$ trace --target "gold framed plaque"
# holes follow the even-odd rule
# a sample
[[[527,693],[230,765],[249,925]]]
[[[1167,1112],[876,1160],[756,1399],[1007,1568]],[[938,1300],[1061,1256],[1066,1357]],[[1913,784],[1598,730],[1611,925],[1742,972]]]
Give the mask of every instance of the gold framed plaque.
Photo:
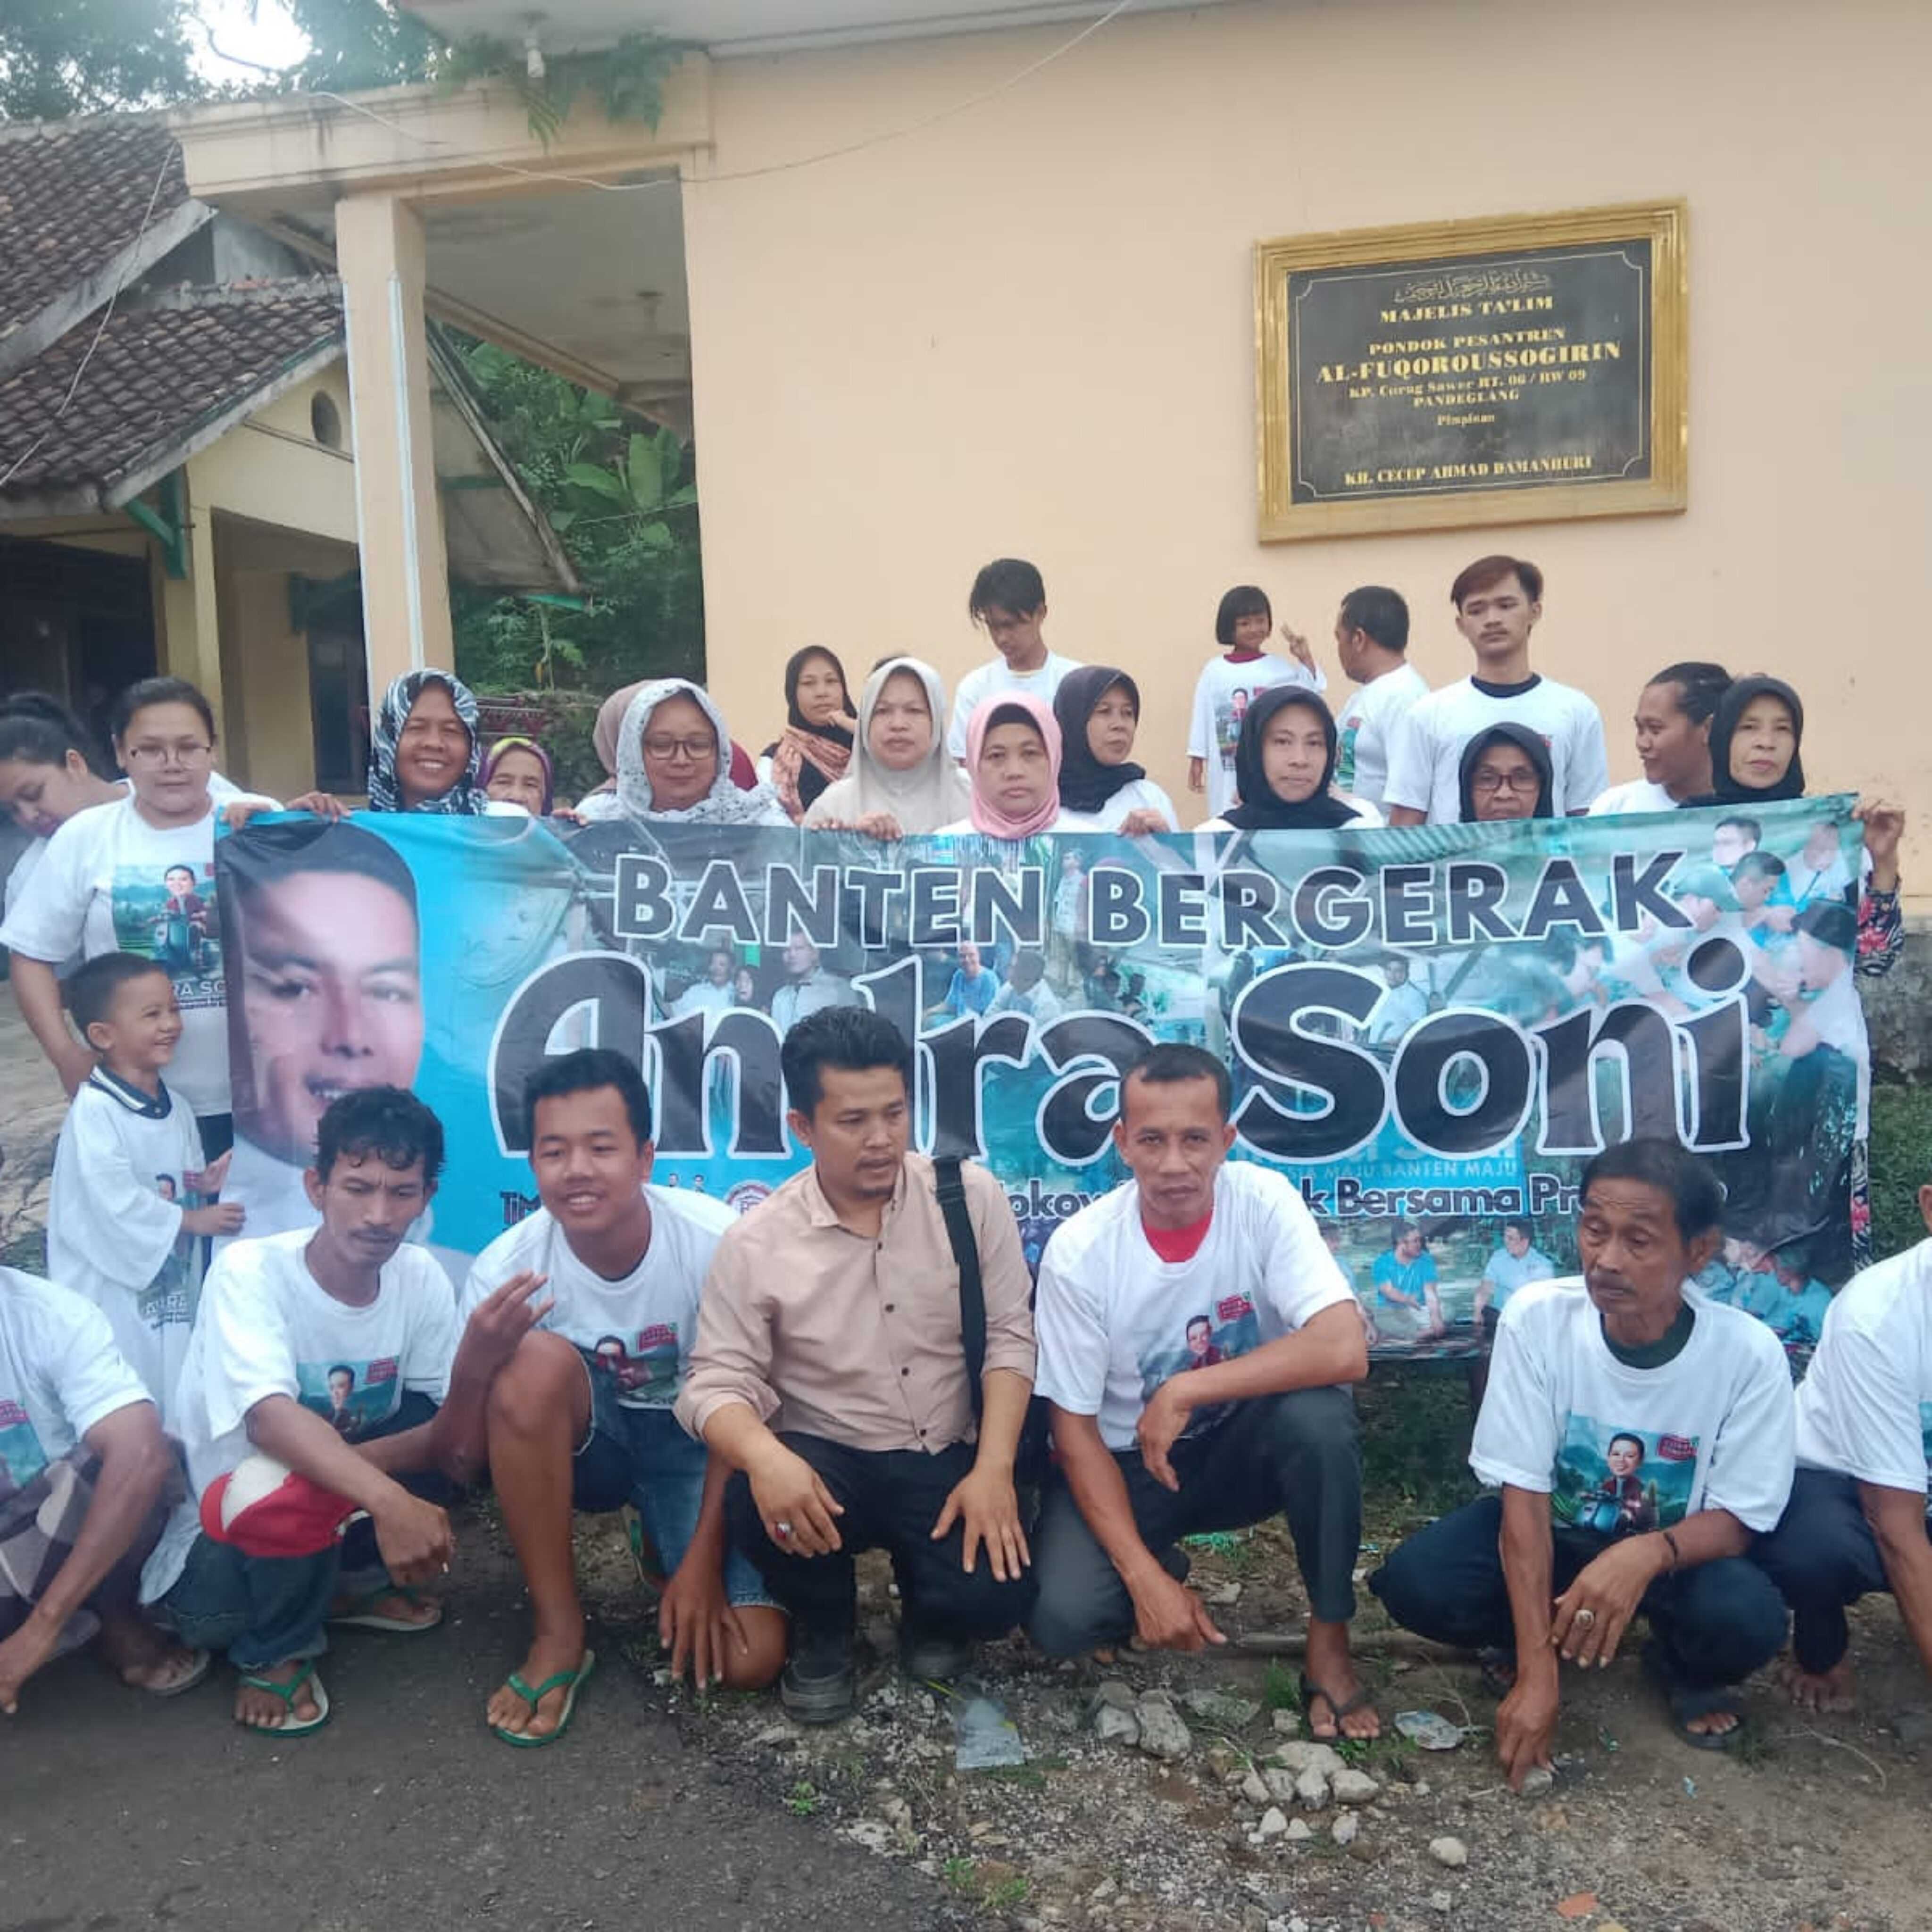
[[[1687,502],[1688,408],[1685,204],[1676,201],[1280,238],[1256,246],[1260,538],[1265,542],[1408,530],[1682,511]]]

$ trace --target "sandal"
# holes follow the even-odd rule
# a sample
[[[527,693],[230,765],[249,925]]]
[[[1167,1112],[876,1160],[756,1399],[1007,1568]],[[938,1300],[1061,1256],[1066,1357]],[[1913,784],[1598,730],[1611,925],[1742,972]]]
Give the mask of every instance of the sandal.
[[[187,1664],[178,1676],[158,1683],[143,1683],[122,1676],[123,1684],[151,1696],[165,1699],[180,1696],[194,1688],[206,1679],[212,1666],[212,1653],[202,1648],[191,1652]]]
[[[1646,1650],[1643,1660],[1646,1671],[1664,1691],[1673,1728],[1680,1740],[1696,1750],[1727,1752],[1737,1746],[1746,1726],[1742,1706],[1744,1693],[1741,1685],[1698,1688],[1685,1685],[1674,1680],[1661,1656],[1653,1646]],[[1694,1719],[1720,1712],[1732,1714],[1738,1720],[1727,1730],[1720,1732],[1694,1732],[1688,1727]]]
[[[240,1681],[246,1687],[272,1694],[282,1702],[285,1708],[284,1718],[272,1726],[242,1724],[242,1728],[269,1738],[301,1736],[319,1730],[328,1721],[332,1706],[312,1660],[305,1664],[300,1674],[286,1684],[244,1672]],[[298,1720],[294,1715],[295,1702],[304,1686],[311,1686],[317,1710],[314,1718]]]
[[[497,1724],[489,1726],[493,1734],[505,1743],[517,1748],[541,1748],[560,1742],[566,1734],[573,1720],[579,1692],[593,1671],[596,1660],[594,1651],[586,1648],[578,1670],[556,1672],[534,1688],[529,1686],[518,1672],[512,1672],[505,1680],[507,1687],[528,1703],[533,1716],[542,1698],[557,1688],[568,1686],[566,1698],[554,1729],[548,1733],[536,1735],[512,1732]]]
[[[443,1607],[440,1602],[429,1599],[409,1586],[382,1585],[352,1598],[347,1610],[329,1615],[326,1620],[329,1624],[400,1634],[416,1634],[435,1629],[442,1620]],[[392,1598],[400,1598],[413,1606],[427,1605],[435,1610],[436,1615],[426,1621],[413,1621],[377,1612],[374,1606]]]
[[[1299,1678],[1303,1718],[1310,1737],[1324,1743],[1338,1744],[1342,1742],[1368,1742],[1370,1738],[1353,1738],[1342,1730],[1342,1720],[1348,1715],[1373,1705],[1375,1694],[1367,1685],[1361,1686],[1354,1696],[1340,1703],[1325,1688],[1314,1683],[1304,1672]],[[1315,1730],[1314,1702],[1318,1699],[1329,1707],[1334,1728],[1331,1736],[1323,1737]]]

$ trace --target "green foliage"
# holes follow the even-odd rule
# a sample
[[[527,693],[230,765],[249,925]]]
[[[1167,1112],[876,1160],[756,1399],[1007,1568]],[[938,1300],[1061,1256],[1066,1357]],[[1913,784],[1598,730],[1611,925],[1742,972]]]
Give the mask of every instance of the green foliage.
[[[531,494],[550,517],[589,592],[588,608],[575,613],[456,587],[454,604],[458,672],[480,692],[523,692],[541,688],[602,695],[645,675],[704,676],[704,655],[697,490],[692,452],[670,430],[648,425],[616,404],[488,344],[466,348],[464,359],[500,442]]]
[[[1399,1534],[1419,1520],[1446,1513],[1473,1498],[1478,1489],[1466,1465],[1475,1408],[1465,1376],[1452,1370],[1421,1369],[1413,1372],[1378,1363],[1356,1394],[1363,1423],[1364,1494],[1388,1520],[1376,1523],[1371,1533]]]
[[[1298,1673],[1279,1659],[1271,1659],[1267,1665],[1262,1694],[1264,1707],[1269,1710],[1300,1710],[1300,1700]]]
[[[820,1807],[821,1800],[813,1784],[808,1780],[800,1779],[790,1786],[784,1801],[788,1809],[796,1816],[806,1818],[814,1815]]]
[[[442,38],[413,15],[380,0],[284,0],[292,22],[309,40],[309,51],[303,60],[278,80],[278,88],[339,93],[427,80],[434,77],[449,52]]]
[[[1904,1251],[1925,1238],[1926,1228],[1917,1203],[1917,1190],[1932,1178],[1932,1087],[1908,1084],[1875,1086],[1872,1094],[1869,1180],[1874,1255],[1880,1259]]]
[[[190,64],[192,14],[183,0],[0,0],[0,120],[48,118],[184,100],[209,91]]]
[[[531,75],[524,50],[504,40],[475,37],[448,49],[437,65],[437,77],[453,88],[479,79],[509,87],[524,108],[532,134],[547,147],[559,133],[577,98],[587,92],[610,121],[641,122],[655,129],[662,115],[664,79],[687,51],[683,44],[652,34],[632,34],[609,48],[544,53],[542,74]]]

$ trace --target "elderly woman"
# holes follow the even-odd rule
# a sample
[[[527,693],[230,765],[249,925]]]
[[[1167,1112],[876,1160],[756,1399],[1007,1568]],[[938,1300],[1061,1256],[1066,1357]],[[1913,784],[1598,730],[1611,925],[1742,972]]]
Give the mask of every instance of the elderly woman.
[[[674,678],[646,682],[632,699],[618,735],[615,794],[620,817],[661,822],[789,826],[792,820],[775,793],[766,784],[741,790],[730,770],[731,740],[725,722],[708,693],[688,680]]]

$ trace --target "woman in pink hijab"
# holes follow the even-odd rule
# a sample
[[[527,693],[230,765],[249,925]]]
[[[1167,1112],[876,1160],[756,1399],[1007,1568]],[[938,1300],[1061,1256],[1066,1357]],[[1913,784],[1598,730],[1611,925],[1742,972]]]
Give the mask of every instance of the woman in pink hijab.
[[[971,790],[970,817],[943,829],[950,833],[973,832],[1008,840],[1020,839],[1054,830],[1061,815],[1058,786],[1062,756],[1061,733],[1050,705],[1032,694],[1007,692],[988,697],[976,708],[968,724],[966,769]]]

